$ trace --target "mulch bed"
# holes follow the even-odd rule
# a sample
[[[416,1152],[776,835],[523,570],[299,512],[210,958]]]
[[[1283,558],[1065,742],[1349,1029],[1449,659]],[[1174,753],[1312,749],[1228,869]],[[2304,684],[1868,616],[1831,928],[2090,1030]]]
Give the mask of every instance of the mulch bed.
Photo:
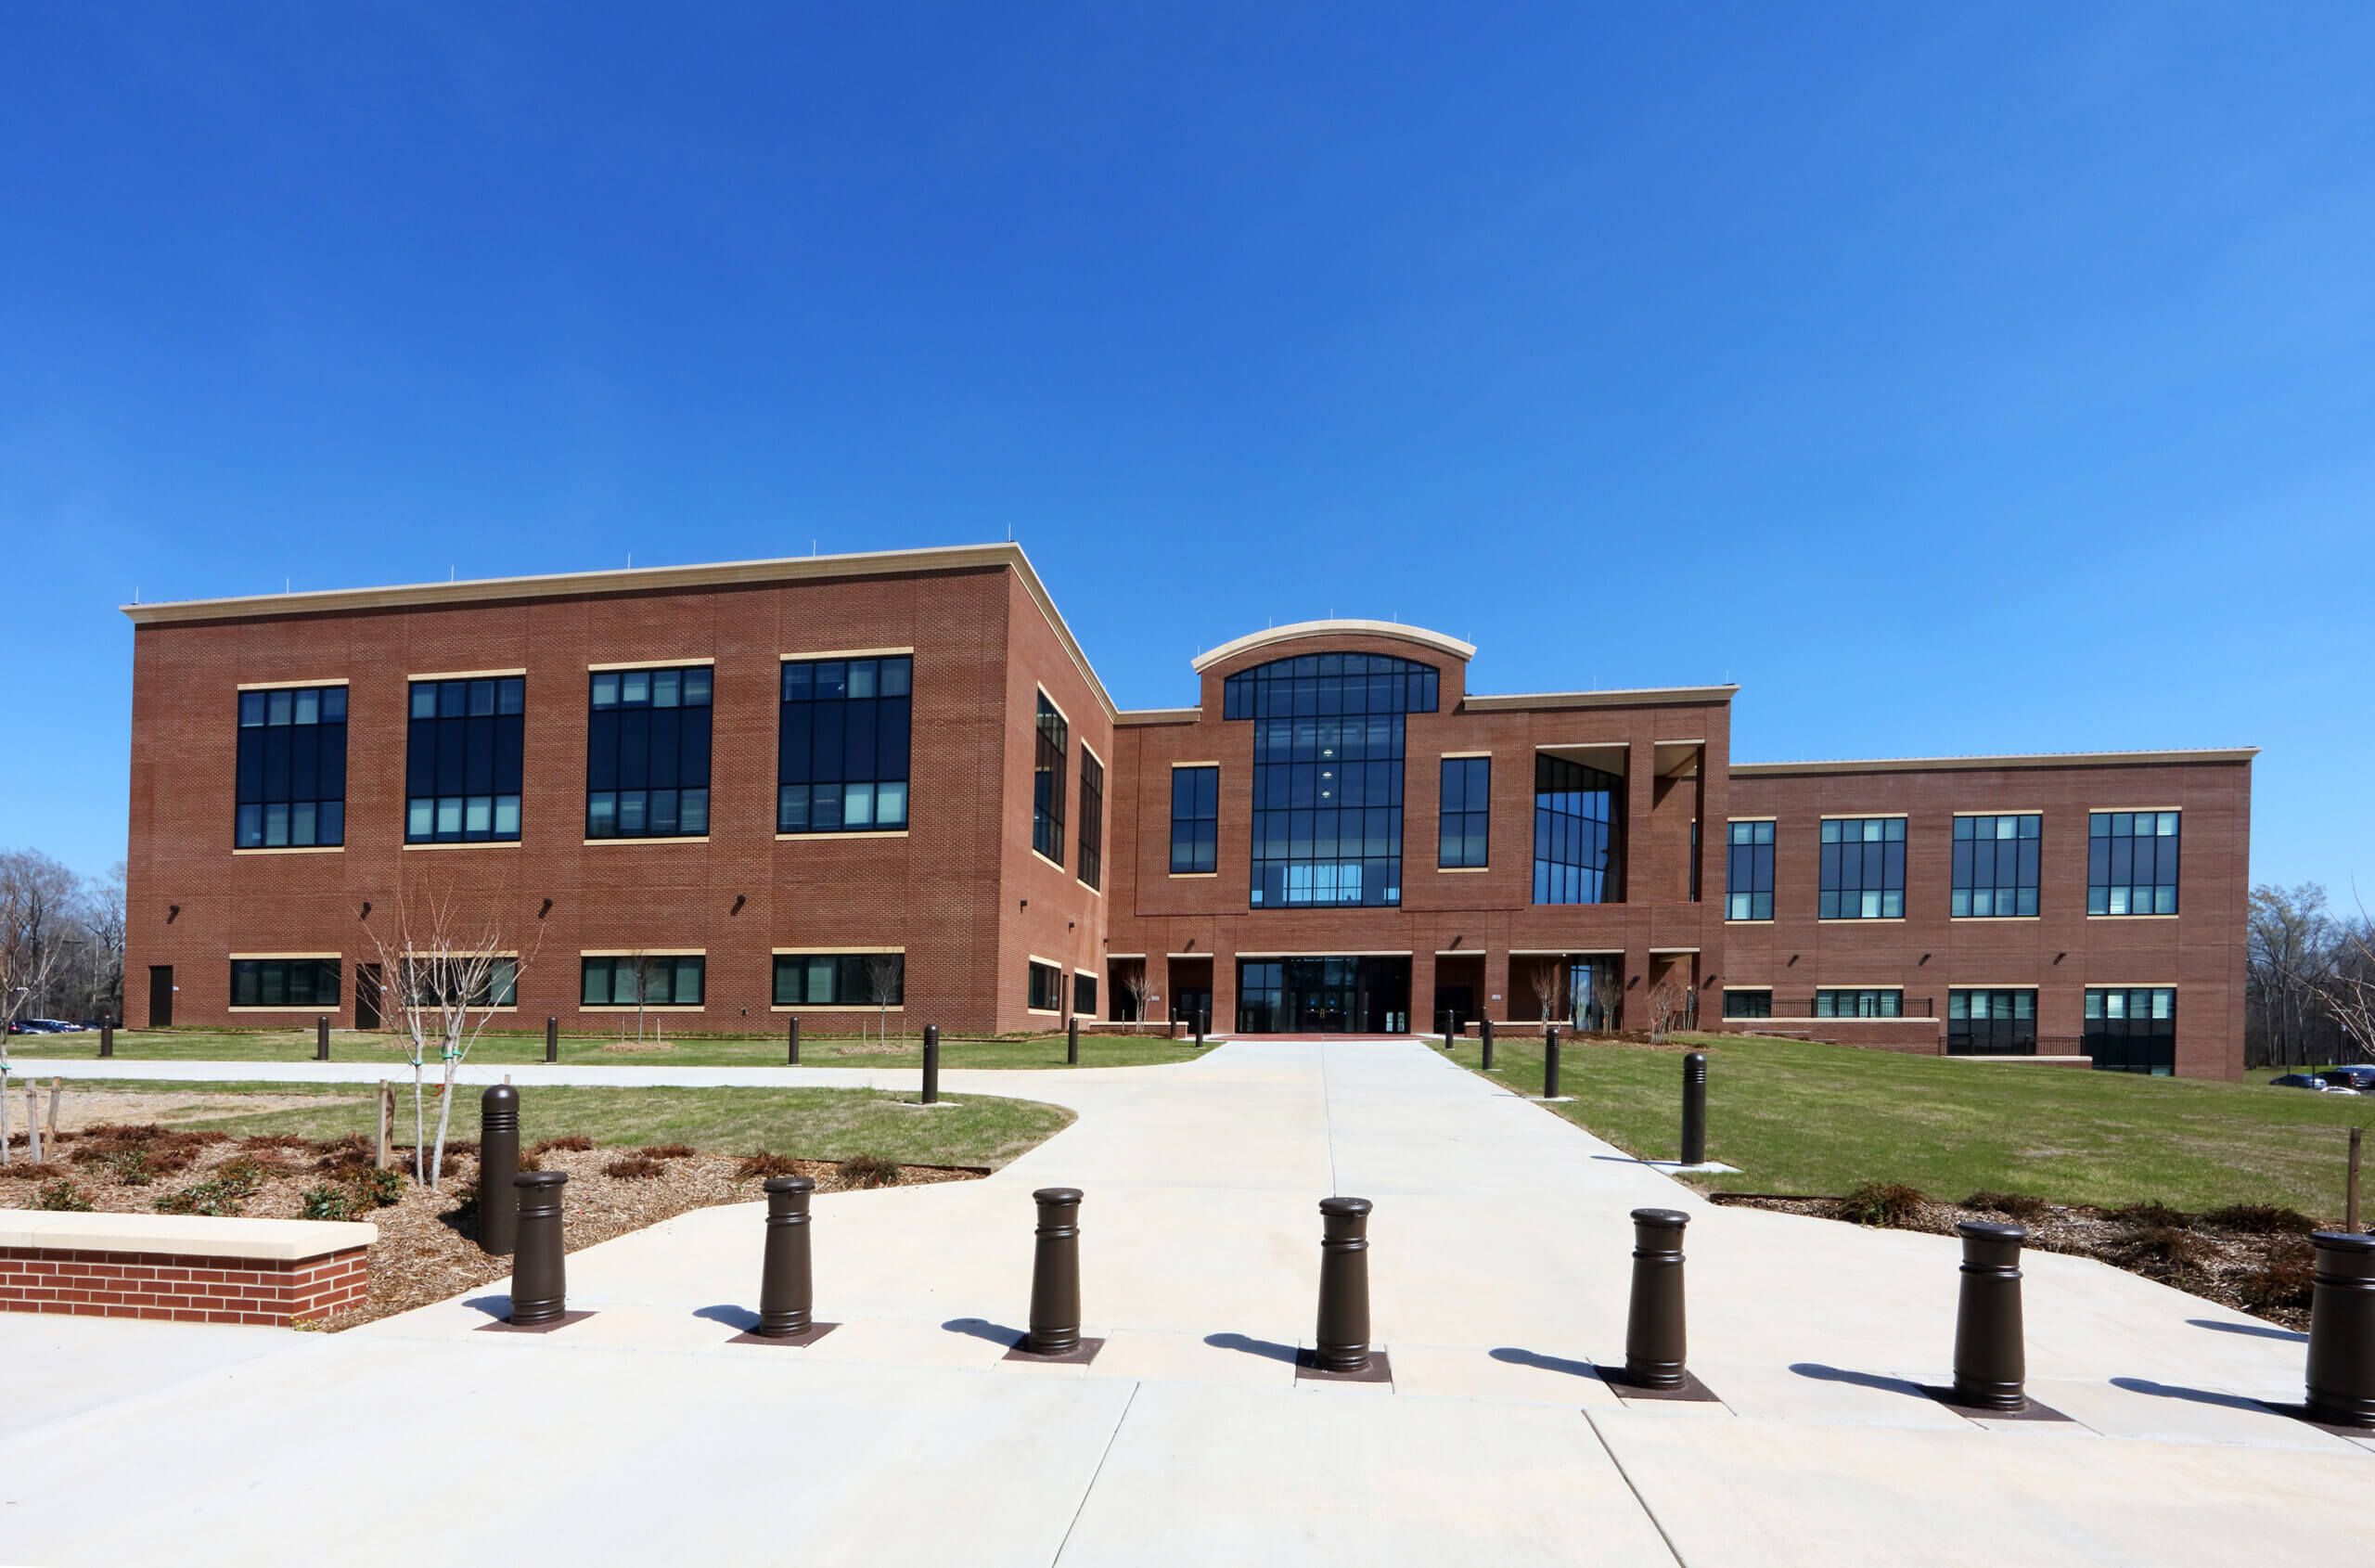
[[[1949,1235],[1962,1220],[2019,1223],[2026,1231],[2031,1249],[2086,1256],[2296,1330],[2307,1329],[2314,1267],[2310,1231],[2325,1227],[2291,1210],[2244,1204],[2202,1215],[2188,1215],[2152,1203],[2116,1210],[2053,1203],[2022,1195],[1976,1194],[1962,1203],[1937,1201],[1908,1189],[1881,1186],[1839,1198],[1712,1193],[1716,1202]]]
[[[97,1126],[57,1134],[44,1164],[28,1164],[22,1134],[11,1139],[11,1164],[0,1168],[0,1208],[80,1207],[115,1213],[196,1212],[268,1218],[347,1217],[377,1225],[367,1303],[308,1327],[340,1330],[509,1279],[509,1259],[483,1254],[477,1246],[476,1145],[449,1141],[441,1186],[435,1192],[411,1179],[409,1148],[392,1176],[372,1177],[372,1152],[361,1139],[313,1140],[282,1135],[246,1138],[147,1125]],[[523,1157],[522,1167],[567,1171],[565,1241],[571,1253],[705,1206],[762,1201],[764,1176],[796,1174],[812,1177],[819,1193],[872,1186],[976,1179],[986,1172],[965,1168],[878,1165],[697,1152],[675,1146],[650,1149],[576,1147],[583,1139],[563,1139]],[[327,1191],[352,1212],[308,1216],[306,1194]]]

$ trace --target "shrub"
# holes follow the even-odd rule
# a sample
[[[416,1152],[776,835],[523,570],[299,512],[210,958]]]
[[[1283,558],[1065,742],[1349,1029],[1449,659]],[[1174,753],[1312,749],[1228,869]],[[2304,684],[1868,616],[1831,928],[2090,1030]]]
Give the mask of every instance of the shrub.
[[[149,1151],[144,1148],[135,1147],[101,1152],[96,1155],[94,1162],[107,1166],[121,1185],[133,1186],[148,1186],[159,1173],[153,1168]],[[78,1150],[76,1157],[79,1163],[83,1151]]]
[[[555,1151],[587,1151],[594,1148],[593,1139],[584,1135],[565,1135],[543,1140],[532,1146],[528,1152],[537,1156]]]
[[[605,1176],[621,1179],[647,1179],[663,1176],[667,1167],[662,1161],[637,1153],[611,1160],[601,1168]]]
[[[1853,1189],[1834,1204],[1834,1217],[1867,1226],[1899,1227],[1908,1226],[1918,1219],[1928,1199],[1919,1190],[1906,1185],[1894,1183],[1866,1183]]]
[[[900,1167],[894,1163],[872,1154],[861,1154],[843,1160],[837,1168],[837,1176],[844,1187],[869,1189],[898,1184],[901,1176]]]
[[[693,1157],[699,1153],[693,1147],[680,1143],[646,1146],[636,1151],[643,1157],[661,1160],[671,1160]]]
[[[2189,1215],[2157,1201],[2148,1201],[2127,1205],[2112,1212],[2110,1217],[2117,1221],[2148,1228],[2186,1227],[2191,1223]]]
[[[2285,1207],[2257,1204],[2233,1204],[2205,1213],[2202,1217],[2202,1224],[2212,1227],[2241,1234],[2266,1235],[2305,1235],[2316,1228],[2314,1222],[2299,1212]]]
[[[2235,1289],[2246,1309],[2257,1313],[2306,1312],[2311,1305],[2315,1274],[2315,1251],[2306,1240],[2287,1240],[2271,1248],[2258,1266],[2236,1279]]]
[[[244,1151],[277,1150],[293,1152],[312,1150],[313,1141],[300,1135],[286,1133],[273,1133],[248,1136],[238,1139],[238,1147]]]
[[[68,1166],[54,1161],[46,1161],[38,1163],[18,1161],[0,1166],[0,1180],[44,1181],[64,1177],[68,1172]]]
[[[305,1189],[301,1195],[302,1217],[312,1220],[333,1221],[351,1220],[355,1217],[355,1193],[350,1189],[322,1184]]]
[[[2209,1243],[2189,1230],[2176,1227],[2151,1227],[2140,1228],[2117,1246],[2117,1255],[2126,1265],[2151,1272],[2179,1272],[2198,1266],[2213,1251]]]
[[[70,1180],[60,1177],[43,1186],[37,1193],[35,1207],[41,1210],[58,1212],[91,1212],[94,1206],[88,1196]]]
[[[198,1215],[216,1217],[234,1216],[242,1213],[245,1202],[259,1192],[269,1171],[251,1157],[240,1156],[224,1163],[212,1176],[176,1193],[159,1198],[153,1206],[160,1213]]]
[[[737,1179],[751,1179],[800,1174],[797,1162],[790,1157],[772,1153],[762,1148],[744,1157],[737,1171]]]
[[[2033,1195],[1985,1190],[1971,1193],[1965,1201],[1964,1207],[2002,1214],[2010,1219],[2025,1223],[2042,1219],[2050,1213],[2051,1206],[2046,1200]]]
[[[404,1193],[404,1176],[398,1170],[367,1167],[348,1178],[347,1184],[361,1205],[375,1208],[392,1206],[400,1201]]]

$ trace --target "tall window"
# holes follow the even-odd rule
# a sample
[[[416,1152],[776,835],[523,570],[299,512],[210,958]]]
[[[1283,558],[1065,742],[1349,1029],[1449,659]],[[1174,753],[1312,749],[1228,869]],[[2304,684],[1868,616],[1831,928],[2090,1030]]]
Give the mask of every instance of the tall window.
[[[1622,778],[1559,757],[1537,753],[1534,834],[1534,903],[1545,905],[1590,905],[1619,901],[1623,895],[1618,825],[1624,791]]]
[[[1823,820],[1820,832],[1819,917],[1826,919],[1896,919],[1904,916],[1906,842],[1906,821],[1901,816]]]
[[[904,953],[775,954],[773,965],[773,1004],[777,1007],[825,1007],[902,1006],[904,994]]]
[[[520,838],[525,678],[514,676],[417,681],[409,682],[406,842],[516,842]]]
[[[2090,915],[2172,915],[2177,913],[2180,812],[2091,812],[2089,819],[2088,911]]]
[[[1175,767],[1172,771],[1172,814],[1170,870],[1174,873],[1208,874],[1216,870],[1217,790],[1218,766]]]
[[[2036,1047],[2035,992],[2034,988],[1995,988],[1950,990],[1946,1036],[1949,1054],[2004,1055],[2035,1055]]]
[[[1033,830],[1033,849],[1060,867],[1065,854],[1065,793],[1068,748],[1068,726],[1066,720],[1043,691],[1037,696]]]
[[[1382,655],[1339,653],[1304,655],[1278,660],[1228,676],[1224,687],[1224,717],[1254,723],[1249,901],[1256,908],[1398,906],[1401,889],[1406,714],[1436,709],[1440,682],[1432,667]]]
[[[701,836],[709,831],[712,671],[705,665],[681,668],[591,671],[586,772],[588,838]]]
[[[313,847],[342,844],[348,690],[342,686],[240,691],[236,782],[235,847],[241,848]]]
[[[1902,1016],[1902,991],[1898,988],[1871,988],[1851,989],[1831,988],[1817,990],[1816,997],[1815,1015],[1818,1018],[1894,1018]]]
[[[1078,880],[1092,889],[1100,887],[1101,872],[1103,766],[1084,743],[1081,766]]]
[[[334,1009],[339,1006],[340,960],[334,958],[277,958],[230,960],[230,1006],[234,1008],[276,1008]]]
[[[901,656],[786,662],[781,668],[777,832],[781,834],[896,831],[908,827],[912,658]]]
[[[1033,960],[1028,964],[1027,1007],[1032,1010],[1061,1012],[1063,1000],[1061,971],[1057,967]]]
[[[1438,865],[1446,868],[1483,868],[1489,864],[1489,827],[1491,761],[1490,757],[1444,757],[1441,763],[1441,776]]]
[[[1770,820],[1742,820],[1729,822],[1727,865],[1727,919],[1738,921],[1767,921],[1774,919],[1775,852],[1776,823]]]
[[[1072,1012],[1086,1017],[1095,1017],[1098,1011],[1098,982],[1095,976],[1076,971],[1073,978]]]
[[[2038,913],[2041,817],[2036,814],[1958,816],[1954,819],[1951,914],[1957,918],[2033,917]]]
[[[587,1007],[700,1007],[703,1002],[705,958],[700,955],[643,955],[586,957],[582,959],[582,1005]]]
[[[2088,988],[2085,994],[2084,1048],[2097,1070],[2125,1072],[2151,1075],[2174,1075],[2176,991],[2169,987],[2127,987],[2124,988]]]

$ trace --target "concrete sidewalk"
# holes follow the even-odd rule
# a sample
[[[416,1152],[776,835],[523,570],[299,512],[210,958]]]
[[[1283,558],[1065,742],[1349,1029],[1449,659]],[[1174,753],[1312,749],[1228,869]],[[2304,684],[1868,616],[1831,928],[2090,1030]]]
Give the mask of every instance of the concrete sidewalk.
[[[2300,1338],[2086,1260],[2034,1254],[2026,1282],[2032,1392],[2073,1420],[1971,1422],[1919,1394],[1948,1370],[1958,1255],[1953,1240],[1710,1206],[1660,1175],[1416,1044],[1242,1044],[1168,1068],[944,1073],[947,1090],[1053,1099],[1080,1112],[1078,1123],[984,1182],[830,1195],[815,1205],[819,1316],[844,1325],[805,1349],[727,1343],[751,1314],[763,1227],[757,1204],[700,1211],[571,1257],[571,1305],[597,1316],[548,1336],[483,1334],[500,1291],[209,1368],[146,1348],[145,1326],[0,1319],[0,1352],[33,1350],[58,1386],[142,1354],[160,1359],[157,1387],[73,1402],[0,1440],[0,1557],[55,1562],[291,1557],[326,1539],[359,1562],[411,1562],[464,1536],[477,1553],[597,1562],[681,1559],[1014,1564],[1157,1562],[2225,1563],[2265,1555],[2349,1552],[2375,1449],[2261,1409],[2300,1394]],[[1624,1403],[1589,1368],[1621,1360],[1633,1206],[1648,1202],[1688,1210],[1693,1366],[1719,1404]],[[1321,1198],[1333,1191],[1370,1197],[1374,1324],[1394,1369],[1391,1387],[1298,1385],[1291,1357],[1311,1333]],[[1081,1186],[1086,1329],[1109,1342],[1085,1369],[1002,1362],[1026,1315],[1034,1186]],[[913,1084],[914,1070],[512,1068],[514,1081]],[[255,1078],[265,1064],[109,1063],[109,1077]],[[326,1069],[277,1063],[293,1082]]]

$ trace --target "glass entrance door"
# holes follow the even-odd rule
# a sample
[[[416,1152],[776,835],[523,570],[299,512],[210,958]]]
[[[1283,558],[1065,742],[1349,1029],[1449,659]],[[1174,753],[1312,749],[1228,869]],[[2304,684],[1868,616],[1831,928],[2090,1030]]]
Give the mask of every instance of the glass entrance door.
[[[1239,960],[1237,1031],[1247,1034],[1406,1033],[1408,1029],[1410,961],[1405,956],[1344,956]]]
[[[1572,962],[1569,970],[1570,1025],[1577,1031],[1606,1031],[1617,1028],[1621,1015],[1621,983],[1618,961],[1612,957],[1589,957]]]

